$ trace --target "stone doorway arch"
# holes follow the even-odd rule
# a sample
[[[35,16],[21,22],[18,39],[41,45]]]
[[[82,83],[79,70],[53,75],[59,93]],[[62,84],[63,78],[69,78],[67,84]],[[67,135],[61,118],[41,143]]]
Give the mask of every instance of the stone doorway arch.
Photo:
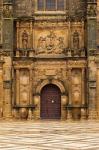
[[[40,115],[41,119],[60,119],[61,117],[61,92],[59,88],[54,84],[48,84],[44,86],[41,91],[40,100],[41,100],[40,105],[40,110],[41,108]]]
[[[41,112],[41,92],[44,86],[49,85],[47,84],[52,84],[57,86],[60,90],[61,94],[61,119],[66,119],[67,117],[67,112],[65,108],[65,107],[68,102],[68,92],[65,87],[63,83],[61,81],[54,79],[52,80],[44,80],[38,84],[35,90],[34,101],[34,105],[36,105],[36,109],[34,111],[34,118],[37,119],[41,119],[41,114],[40,116]]]

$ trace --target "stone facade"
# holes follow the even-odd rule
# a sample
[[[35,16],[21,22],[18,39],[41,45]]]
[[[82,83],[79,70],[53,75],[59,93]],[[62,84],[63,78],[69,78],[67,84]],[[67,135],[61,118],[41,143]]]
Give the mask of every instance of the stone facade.
[[[98,27],[99,22],[98,15],[98,8],[99,2],[95,0],[79,1],[81,0],[64,0],[64,10],[60,11],[38,11],[38,0],[14,0],[16,1],[8,0],[1,0],[0,3],[0,92],[1,90],[0,99],[0,118],[27,119],[41,119],[41,94],[42,88],[46,85],[52,84],[57,86],[61,92],[61,119],[99,119],[99,91],[99,60],[98,49],[99,48]]]

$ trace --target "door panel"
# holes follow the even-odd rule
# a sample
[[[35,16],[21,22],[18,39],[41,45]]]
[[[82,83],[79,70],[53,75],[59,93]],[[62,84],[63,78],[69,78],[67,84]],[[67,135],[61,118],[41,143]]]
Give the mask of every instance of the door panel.
[[[60,90],[57,86],[52,84],[49,84],[44,87],[43,88],[41,92],[41,118],[44,119],[60,119],[61,117],[61,94]]]

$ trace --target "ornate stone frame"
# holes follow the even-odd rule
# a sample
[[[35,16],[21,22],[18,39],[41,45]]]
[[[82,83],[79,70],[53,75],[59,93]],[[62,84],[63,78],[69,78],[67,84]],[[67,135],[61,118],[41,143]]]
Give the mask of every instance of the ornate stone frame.
[[[67,117],[67,113],[65,108],[65,104],[66,105],[68,101],[68,97],[67,93],[68,93],[67,89],[65,89],[65,88],[61,81],[55,79],[49,80],[51,79],[47,79],[45,80],[44,80],[40,83],[37,85],[36,89],[35,93],[36,92],[34,96],[34,105],[36,105],[36,107],[34,111],[35,120],[36,119],[40,119],[40,96],[41,90],[45,85],[50,84],[50,83],[55,85],[58,86],[61,92],[61,119],[66,119]]]

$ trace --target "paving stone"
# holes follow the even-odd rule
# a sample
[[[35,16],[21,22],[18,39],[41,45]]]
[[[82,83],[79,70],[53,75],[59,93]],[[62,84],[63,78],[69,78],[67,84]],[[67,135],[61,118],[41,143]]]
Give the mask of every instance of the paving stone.
[[[88,121],[82,122],[78,122],[50,121],[35,121],[37,122],[31,121],[10,122],[2,121],[4,122],[0,122],[0,150],[46,150],[99,150],[99,122],[93,122]]]

